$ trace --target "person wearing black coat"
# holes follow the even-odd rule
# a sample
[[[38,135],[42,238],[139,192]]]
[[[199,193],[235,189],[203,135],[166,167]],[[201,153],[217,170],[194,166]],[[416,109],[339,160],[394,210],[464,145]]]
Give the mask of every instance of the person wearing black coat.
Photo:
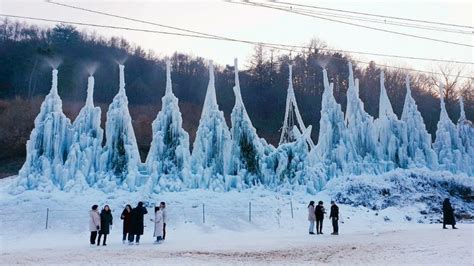
[[[131,205],[127,204],[121,215],[121,219],[123,220],[123,236],[122,241],[125,245],[126,238],[127,239],[130,234],[131,228],[131,213],[132,209]]]
[[[448,224],[452,225],[453,230],[454,229],[457,229],[457,227],[455,227],[456,223],[454,215],[454,210],[452,207],[448,198],[446,198],[443,203],[443,229],[447,229],[446,226]]]
[[[338,225],[339,213],[339,209],[337,205],[336,206],[335,201],[331,201],[331,206],[330,215],[329,217],[332,221],[333,231],[332,235],[338,235]]]
[[[322,201],[319,201],[318,204],[315,209],[316,222],[316,226],[317,234],[323,234],[322,230],[323,222],[325,211]]]
[[[144,231],[144,215],[148,213],[147,209],[143,206],[143,202],[139,202],[137,206],[131,211],[131,224],[129,236],[129,245],[133,245],[134,238],[137,245],[139,244],[140,236],[143,235]]]
[[[103,242],[103,246],[106,246],[107,235],[110,233],[110,228],[112,224],[113,220],[112,214],[109,206],[105,205],[100,215],[101,219],[101,224],[99,232],[98,240],[97,244],[99,247],[100,243],[100,241],[102,234],[104,237]]]

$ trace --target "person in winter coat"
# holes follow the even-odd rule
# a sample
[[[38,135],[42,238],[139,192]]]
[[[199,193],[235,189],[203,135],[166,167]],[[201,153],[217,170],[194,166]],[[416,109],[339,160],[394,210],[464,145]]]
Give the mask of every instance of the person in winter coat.
[[[101,227],[99,231],[99,235],[97,243],[98,247],[100,244],[100,240],[102,235],[104,236],[103,241],[103,246],[106,246],[107,235],[110,233],[110,229],[112,225],[113,219],[111,211],[109,206],[105,205],[100,215],[101,221]]]
[[[160,243],[163,239],[163,229],[164,221],[163,212],[160,207],[156,206],[155,209],[155,216],[154,221],[155,225],[154,230],[154,237],[156,237],[156,239],[155,244],[156,244]]]
[[[91,232],[90,237],[90,243],[91,245],[95,245],[95,243],[97,236],[98,232],[100,229],[101,223],[101,219],[98,210],[98,205],[93,205],[90,212],[89,227],[89,231]]]
[[[143,202],[139,202],[137,206],[131,211],[131,230],[129,234],[129,245],[133,245],[134,238],[137,245],[139,244],[140,236],[143,235],[144,229],[144,215],[148,213],[147,209],[143,206]]]
[[[121,215],[121,219],[123,220],[123,235],[122,242],[125,244],[127,238],[127,234],[128,236],[130,235],[131,227],[131,213],[132,209],[131,205],[127,204]]]
[[[339,209],[337,205],[336,206],[335,201],[331,201],[331,206],[330,215],[329,217],[332,221],[333,231],[332,235],[338,235],[338,225],[339,213]]]
[[[318,204],[315,209],[316,224],[317,234],[323,234],[322,230],[323,222],[325,211],[322,201],[319,201]]]
[[[314,226],[316,218],[315,214],[314,201],[310,201],[309,205],[308,206],[308,221],[310,222],[309,229],[309,233],[310,235],[314,235]]]
[[[167,215],[166,204],[165,202],[161,202],[160,205],[160,210],[162,211],[163,215],[163,235],[162,240],[165,240],[166,234]]]
[[[449,199],[450,198],[446,198],[443,203],[443,229],[447,229],[446,225],[448,224],[452,225],[453,230],[454,229],[458,229],[459,228],[455,227],[456,223],[454,215],[454,210],[451,205]]]

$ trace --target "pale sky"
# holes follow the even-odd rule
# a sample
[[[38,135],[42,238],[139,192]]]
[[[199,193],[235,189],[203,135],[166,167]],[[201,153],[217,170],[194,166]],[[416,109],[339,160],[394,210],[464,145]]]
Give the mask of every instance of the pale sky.
[[[302,45],[307,43],[312,38],[318,38],[327,42],[330,47],[338,49],[464,61],[473,62],[473,48],[422,40],[350,26],[270,9],[231,4],[224,1],[74,1],[56,0],[59,2],[140,19],[228,37],[255,41]],[[79,28],[106,36],[121,36],[133,43],[141,46],[146,50],[150,49],[160,56],[167,56],[176,51],[187,53],[211,59],[222,65],[233,63],[233,58],[238,57],[243,69],[253,51],[253,46],[244,44],[128,31],[77,26]],[[474,26],[473,1],[302,1],[289,0],[286,2],[295,2],[348,10],[466,25]],[[0,13],[82,22],[168,31],[162,28],[136,22],[132,22],[49,4],[41,0],[0,0]],[[372,26],[440,39],[470,44],[474,44],[474,35],[465,35],[413,29],[371,23]],[[426,70],[435,70],[438,64],[412,60],[398,60],[380,57],[353,55],[354,58],[366,61],[373,60],[377,62]],[[472,67],[464,66],[466,76],[473,71]],[[30,21],[26,21],[30,23],[49,24]]]

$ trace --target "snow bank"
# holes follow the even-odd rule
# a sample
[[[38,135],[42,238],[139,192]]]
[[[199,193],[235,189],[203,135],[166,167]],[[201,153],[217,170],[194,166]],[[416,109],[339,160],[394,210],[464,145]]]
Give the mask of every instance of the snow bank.
[[[470,199],[474,190],[474,182],[471,177],[464,174],[454,175],[448,172],[437,172],[426,169],[415,169],[411,170],[398,170],[378,175],[365,175],[334,178],[326,185],[327,193],[338,202],[355,206],[361,206],[369,208],[373,210],[382,210],[392,207],[402,211],[407,208],[414,208],[417,210],[420,222],[437,222],[440,217],[442,203],[445,198],[449,198],[456,208],[455,215],[474,217],[474,203]],[[407,213],[407,220],[413,219]]]

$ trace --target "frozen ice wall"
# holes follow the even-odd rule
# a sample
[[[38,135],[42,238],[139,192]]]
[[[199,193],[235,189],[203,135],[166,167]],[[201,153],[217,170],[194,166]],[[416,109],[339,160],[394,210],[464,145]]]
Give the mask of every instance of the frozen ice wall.
[[[407,147],[408,167],[423,167],[436,168],[437,164],[437,156],[431,146],[431,136],[427,131],[424,121],[412,96],[409,82],[409,78],[407,75],[406,82],[407,91],[402,114],[401,121],[405,122],[407,130]]]
[[[100,107],[95,107],[93,102],[94,82],[94,77],[90,76],[88,79],[87,96],[85,106],[81,109],[72,126],[71,143],[70,150],[65,165],[65,173],[68,183],[65,189],[67,190],[76,185],[85,185],[94,186],[97,181],[100,168],[100,156],[102,152],[103,130],[101,127],[101,111]]]
[[[210,78],[201,117],[197,131],[192,153],[191,162],[191,166],[194,177],[192,187],[210,188],[210,189],[222,191],[226,189],[225,180],[229,160],[231,144],[231,136],[222,111],[219,110],[216,97],[214,71],[212,61],[209,61],[209,72]]]
[[[106,127],[106,143],[100,162],[102,171],[105,176],[100,182],[99,187],[105,190],[110,190],[117,186],[121,186],[125,189],[131,190],[135,190],[137,185],[142,185],[146,180],[141,180],[138,170],[141,163],[136,140],[128,107],[128,100],[125,91],[124,66],[119,64],[119,74],[120,78],[119,85],[119,90],[109,107],[107,114]]]
[[[239,176],[247,187],[258,184],[265,184],[266,180],[262,174],[262,165],[264,156],[269,153],[271,149],[264,139],[258,137],[256,130],[253,126],[243,103],[240,88],[238,73],[238,67],[237,60],[236,58],[234,63],[235,79],[235,84],[234,88],[235,102],[231,115],[231,120],[232,126],[231,130],[232,144],[229,168],[229,175]]]
[[[322,163],[325,167],[328,179],[342,173],[345,170],[350,171],[347,166],[357,161],[356,154],[348,134],[344,121],[344,115],[339,104],[336,101],[333,94],[333,83],[329,84],[328,76],[325,68],[323,74],[324,90],[322,98],[322,104],[320,124],[319,139],[315,149],[311,150],[311,159],[313,164]]]
[[[384,83],[384,72],[381,72],[380,77],[380,92],[379,113],[379,117],[375,121],[378,140],[380,145],[382,160],[392,162],[389,166],[392,169],[397,168],[405,168],[407,165],[407,133],[406,124],[398,119],[392,108]]]
[[[172,93],[171,68],[171,63],[167,60],[166,67],[166,88],[164,97],[162,99],[162,109],[158,114],[152,125],[153,138],[146,162],[147,167],[151,177],[151,185],[155,192],[164,191],[178,191],[185,187],[185,179],[188,177],[187,172],[189,165],[190,154],[189,149],[189,138],[188,134],[182,127],[182,116],[178,104],[178,98]]]
[[[34,127],[27,142],[26,153],[27,153],[26,160],[19,173],[18,181],[18,185],[14,192],[20,192],[25,190],[34,189],[46,191],[51,191],[54,185],[61,189],[66,185],[67,177],[63,171],[63,165],[69,153],[70,131],[71,126],[70,121],[64,114],[62,110],[62,101],[58,94],[58,70],[54,69],[52,72],[52,86],[50,91],[43,102],[39,113],[34,122]]]

